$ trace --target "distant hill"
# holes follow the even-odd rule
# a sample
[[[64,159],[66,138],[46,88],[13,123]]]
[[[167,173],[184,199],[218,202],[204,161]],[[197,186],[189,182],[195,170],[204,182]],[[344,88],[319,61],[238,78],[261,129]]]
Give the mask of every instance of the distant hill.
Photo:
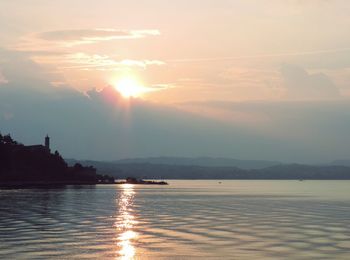
[[[151,157],[147,158],[139,158],[119,160],[114,162],[118,164],[133,164],[137,163],[137,164],[141,163],[145,164],[146,163],[162,165],[200,166],[207,167],[236,167],[242,169],[260,169],[273,166],[283,164],[280,162],[275,161],[253,160],[241,160],[229,158],[225,158],[217,157],[219,158],[207,157],[186,158],[184,157]]]
[[[151,179],[297,179],[318,179],[322,180],[341,179],[350,179],[350,167],[340,166],[314,166],[294,164],[282,165],[281,164],[261,169],[241,169],[237,167],[218,167],[210,166],[210,167],[191,165],[175,165],[144,163],[126,163],[125,161],[122,163],[111,162],[81,161],[80,163],[95,166],[102,174],[108,174],[121,179],[131,176],[138,178]],[[70,159],[70,163],[75,163],[76,161]]]
[[[333,161],[329,164],[332,165],[349,166],[350,168],[350,160],[336,160],[334,161]]]

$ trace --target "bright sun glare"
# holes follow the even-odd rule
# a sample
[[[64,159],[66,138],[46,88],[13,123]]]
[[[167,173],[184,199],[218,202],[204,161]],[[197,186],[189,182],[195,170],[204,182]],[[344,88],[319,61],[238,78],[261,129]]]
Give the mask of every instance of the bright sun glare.
[[[126,98],[135,97],[139,97],[143,94],[149,91],[149,89],[145,87],[136,80],[132,78],[128,77],[124,78],[123,78],[118,81],[115,86],[116,90],[124,97]]]

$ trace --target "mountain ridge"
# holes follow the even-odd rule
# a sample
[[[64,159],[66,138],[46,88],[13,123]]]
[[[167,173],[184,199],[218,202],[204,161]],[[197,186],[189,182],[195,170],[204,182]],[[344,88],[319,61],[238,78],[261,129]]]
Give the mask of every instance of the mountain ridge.
[[[210,166],[212,167],[193,165],[184,165],[156,164],[148,162],[136,161],[123,161],[123,163],[114,162],[82,161],[68,160],[68,162],[73,163],[90,164],[97,168],[101,173],[111,175],[120,179],[132,176],[137,178],[154,179],[257,179],[300,180],[304,179],[317,180],[350,180],[350,167],[333,165],[315,165],[293,164],[280,164],[258,169],[242,169],[238,167],[230,166]]]
[[[180,157],[163,156],[159,157],[143,157],[117,160],[109,161],[80,160],[68,159],[69,160],[77,161],[96,162],[102,162],[110,164],[135,164],[146,163],[162,165],[192,166],[213,167],[236,167],[242,169],[260,169],[277,165],[280,165],[284,163],[278,161],[258,160],[244,160],[232,158],[224,157]]]

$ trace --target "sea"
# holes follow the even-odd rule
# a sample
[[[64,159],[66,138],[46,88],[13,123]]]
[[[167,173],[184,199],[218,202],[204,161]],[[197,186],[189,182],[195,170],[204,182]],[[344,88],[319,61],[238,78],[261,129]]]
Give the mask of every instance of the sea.
[[[350,181],[305,181],[237,180],[169,180],[168,186],[146,185],[115,185],[73,186],[33,189],[0,189],[0,259],[171,259],[350,259]]]

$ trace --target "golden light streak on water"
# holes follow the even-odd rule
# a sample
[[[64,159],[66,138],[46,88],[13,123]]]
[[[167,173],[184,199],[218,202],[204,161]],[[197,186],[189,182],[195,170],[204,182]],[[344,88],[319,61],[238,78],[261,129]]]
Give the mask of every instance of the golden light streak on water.
[[[115,225],[117,229],[117,233],[118,235],[117,239],[118,251],[117,253],[118,255],[117,259],[126,260],[130,260],[134,259],[136,251],[133,242],[137,239],[138,235],[134,230],[134,226],[137,222],[134,215],[133,208],[133,201],[135,192],[133,185],[129,184],[124,184],[120,195],[118,199],[118,212],[117,219]]]

